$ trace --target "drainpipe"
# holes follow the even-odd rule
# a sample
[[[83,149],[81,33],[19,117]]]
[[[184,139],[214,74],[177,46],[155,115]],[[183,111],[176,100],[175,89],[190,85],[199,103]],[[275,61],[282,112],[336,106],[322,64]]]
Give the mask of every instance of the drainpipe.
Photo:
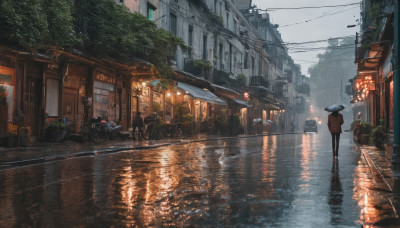
[[[394,75],[393,73],[394,87],[393,86],[394,93],[393,105],[394,114],[393,112],[394,118],[394,136],[393,151],[392,162],[400,163],[400,84],[399,63],[400,41],[399,43],[400,31],[399,5],[400,0],[394,0],[395,7],[394,16],[394,50],[393,67]]]

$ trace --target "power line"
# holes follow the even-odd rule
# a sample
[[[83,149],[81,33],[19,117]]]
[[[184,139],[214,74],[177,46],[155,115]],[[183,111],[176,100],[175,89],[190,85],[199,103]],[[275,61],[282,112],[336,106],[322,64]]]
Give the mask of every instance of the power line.
[[[300,50],[288,51],[291,53],[300,53],[309,52],[318,51],[325,50],[328,48],[323,49],[322,48],[318,49],[314,49],[304,50]],[[332,49],[345,49],[354,48],[354,46],[347,46],[349,47],[335,48]]]
[[[358,7],[354,7],[344,10],[333,13],[327,14],[322,15],[314,18],[299,22],[294,23],[281,26],[279,27],[282,28],[283,28],[296,25],[310,22],[324,17],[331,16],[345,12],[349,10],[357,8]]]
[[[267,11],[284,10],[290,10],[313,9],[327,8],[344,7],[354,5],[361,4],[358,2],[356,3],[352,3],[341,5],[337,5],[319,6],[314,6],[296,7],[288,7],[272,8],[268,8],[264,10],[265,9],[258,9],[261,11]]]

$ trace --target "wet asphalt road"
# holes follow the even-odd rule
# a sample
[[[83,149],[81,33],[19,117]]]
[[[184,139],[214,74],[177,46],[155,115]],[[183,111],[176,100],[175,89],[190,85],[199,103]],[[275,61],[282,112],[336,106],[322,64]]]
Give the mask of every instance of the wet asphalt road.
[[[0,171],[0,227],[72,227],[79,226],[102,227],[194,226],[275,227],[359,227],[363,224],[372,224],[390,212],[388,206],[376,207],[376,202],[386,197],[372,190],[372,184],[365,164],[359,152],[350,141],[349,133],[342,134],[338,161],[332,159],[330,135],[323,133],[309,134],[291,134],[212,141],[164,147],[150,150],[132,151],[121,151],[116,153],[91,156],[74,157],[69,159],[13,168]]]

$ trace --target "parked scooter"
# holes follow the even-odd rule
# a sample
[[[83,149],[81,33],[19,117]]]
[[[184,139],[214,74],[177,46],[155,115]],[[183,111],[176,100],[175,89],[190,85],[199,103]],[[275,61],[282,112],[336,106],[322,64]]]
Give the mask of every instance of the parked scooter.
[[[96,137],[96,141],[99,139],[112,140],[120,136],[120,132],[122,129],[123,128],[119,125],[117,125],[113,122],[109,121],[108,122],[105,120],[98,117],[97,119],[93,119],[92,122],[93,122],[93,126],[96,132],[95,137]]]
[[[113,122],[110,121],[105,123],[105,130],[107,133],[108,139],[111,140],[112,140],[121,136],[120,131],[121,133],[122,127],[121,125],[118,125]]]

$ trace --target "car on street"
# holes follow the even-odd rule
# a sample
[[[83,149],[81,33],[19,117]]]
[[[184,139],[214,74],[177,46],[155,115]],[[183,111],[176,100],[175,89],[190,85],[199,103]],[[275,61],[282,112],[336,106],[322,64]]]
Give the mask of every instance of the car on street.
[[[314,132],[318,133],[317,123],[316,120],[306,120],[304,124],[304,133],[309,132]]]

